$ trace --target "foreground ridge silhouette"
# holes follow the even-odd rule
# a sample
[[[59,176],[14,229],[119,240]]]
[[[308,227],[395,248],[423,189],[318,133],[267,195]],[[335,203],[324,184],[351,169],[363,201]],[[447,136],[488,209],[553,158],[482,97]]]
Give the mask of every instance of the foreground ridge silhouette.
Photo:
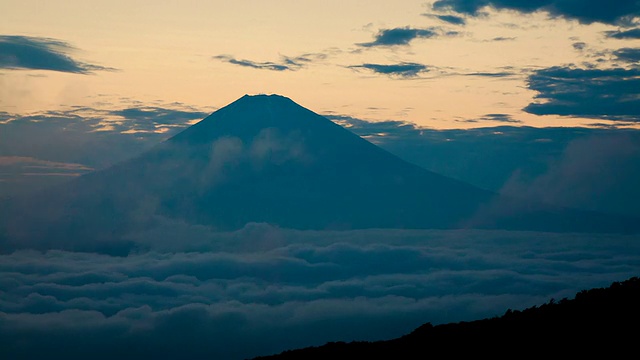
[[[253,360],[316,359],[361,359],[366,358],[407,359],[446,356],[451,358],[485,355],[502,358],[530,358],[534,356],[554,358],[560,355],[573,357],[582,356],[611,358],[634,357],[637,352],[640,318],[640,278],[633,277],[625,281],[612,283],[609,287],[580,291],[573,299],[551,300],[547,303],[520,311],[508,309],[503,316],[473,321],[435,325],[426,323],[409,334],[392,340],[368,342],[332,342],[321,346],[290,350],[275,355],[258,357]]]

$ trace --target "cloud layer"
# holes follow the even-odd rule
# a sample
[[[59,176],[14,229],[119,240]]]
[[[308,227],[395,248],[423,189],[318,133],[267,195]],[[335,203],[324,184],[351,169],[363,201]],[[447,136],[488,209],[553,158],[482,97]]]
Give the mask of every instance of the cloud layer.
[[[18,69],[47,70],[83,74],[88,74],[102,70],[114,70],[114,69],[87,63],[72,58],[69,54],[75,49],[67,43],[59,40],[39,37],[19,36],[2,35],[0,38],[0,68],[9,69]]]
[[[373,340],[395,337],[409,332],[424,322],[441,323],[501,315],[507,309],[521,309],[556,298],[571,297],[582,289],[601,286],[636,275],[640,267],[640,246],[630,237],[543,234],[510,232],[369,230],[337,232],[296,231],[249,223],[244,229],[230,233],[215,233],[206,228],[164,220],[162,227],[132,237],[142,250],[127,257],[57,251],[38,253],[25,250],[0,256],[0,336],[6,340],[5,354],[38,357],[64,354],[71,359],[89,355],[107,358],[121,356],[238,359],[278,352],[289,348],[322,344],[328,341]]]

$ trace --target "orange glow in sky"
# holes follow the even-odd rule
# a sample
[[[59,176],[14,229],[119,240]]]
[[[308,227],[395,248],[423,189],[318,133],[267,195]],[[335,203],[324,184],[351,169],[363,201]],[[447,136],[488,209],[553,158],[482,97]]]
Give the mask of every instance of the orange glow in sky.
[[[154,101],[177,102],[200,109],[217,109],[246,94],[275,93],[283,95],[320,114],[338,114],[369,120],[402,120],[433,128],[464,128],[501,125],[506,118],[513,124],[536,126],[578,126],[596,122],[611,123],[609,119],[551,114],[542,116],[522,111],[529,103],[542,101],[534,99],[536,92],[528,87],[527,78],[535,71],[553,66],[608,68],[636,66],[622,63],[612,55],[617,49],[638,47],[639,39],[617,39],[605,36],[607,31],[620,31],[620,26],[597,22],[587,24],[561,17],[552,18],[544,11],[527,14],[487,7],[481,17],[432,8],[431,3],[418,0],[394,2],[380,0],[368,1],[206,1],[202,0],[149,2],[140,0],[99,2],[74,0],[55,2],[4,0],[0,5],[0,35],[54,39],[70,45],[65,52],[72,60],[104,68],[85,74],[33,69],[0,68],[0,111],[21,114],[72,106],[110,107],[109,102],[118,99],[130,99],[146,104]],[[379,37],[390,29],[417,30],[417,35],[404,43]],[[436,16],[454,16],[466,22],[462,25],[444,21]]]

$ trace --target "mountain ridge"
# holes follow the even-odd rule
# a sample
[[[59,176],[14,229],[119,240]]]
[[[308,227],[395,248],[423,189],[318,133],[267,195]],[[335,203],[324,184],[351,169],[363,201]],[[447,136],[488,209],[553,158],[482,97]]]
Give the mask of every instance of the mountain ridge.
[[[579,291],[572,299],[550,300],[546,303],[521,310],[508,309],[503,315],[479,320],[435,325],[425,323],[408,334],[394,339],[375,341],[332,342],[319,346],[288,350],[277,354],[256,357],[251,360],[328,359],[378,358],[389,359],[403,359],[426,358],[430,356],[475,356],[488,355],[500,358],[512,358],[521,355],[529,356],[568,355],[572,357],[601,355],[609,358],[624,357],[635,349],[636,337],[634,330],[640,320],[640,309],[637,305],[640,300],[640,278],[634,277],[614,283],[607,287]]]

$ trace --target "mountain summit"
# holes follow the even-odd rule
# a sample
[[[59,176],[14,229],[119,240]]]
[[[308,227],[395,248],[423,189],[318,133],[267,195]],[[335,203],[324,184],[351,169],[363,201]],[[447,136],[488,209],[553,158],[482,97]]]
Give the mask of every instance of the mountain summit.
[[[214,141],[220,135],[235,136],[246,141],[251,140],[260,130],[268,128],[277,128],[282,131],[287,132],[302,128],[312,131],[335,129],[336,125],[324,118],[302,107],[286,97],[278,95],[244,95],[244,96],[215,112],[208,117],[173,137],[168,141],[177,142],[198,143]],[[316,138],[323,135],[317,133]]]
[[[166,179],[180,177],[180,188],[157,189],[163,195],[162,214],[177,217],[227,230],[242,227],[248,222],[266,222],[285,227],[305,229],[397,228],[434,227],[446,228],[458,226],[472,215],[479,203],[491,200],[493,194],[430,172],[402,160],[319,115],[280,95],[245,95],[133,161],[138,169],[145,163],[146,174],[139,174],[139,179],[160,177]],[[162,172],[172,164],[179,165],[179,175]]]
[[[130,233],[152,226],[161,219],[208,226],[220,230],[235,230],[251,222],[264,222],[283,227],[301,229],[430,228],[449,229],[469,227],[520,230],[566,231],[629,231],[630,221],[603,215],[522,202],[504,197],[434,173],[402,160],[323,117],[280,95],[245,95],[143,154],[107,169],[82,176],[66,184],[5,204],[6,214],[0,222],[0,246],[11,249],[19,244],[59,244],[71,241],[75,249],[82,248],[82,242],[104,243],[109,249]]]

